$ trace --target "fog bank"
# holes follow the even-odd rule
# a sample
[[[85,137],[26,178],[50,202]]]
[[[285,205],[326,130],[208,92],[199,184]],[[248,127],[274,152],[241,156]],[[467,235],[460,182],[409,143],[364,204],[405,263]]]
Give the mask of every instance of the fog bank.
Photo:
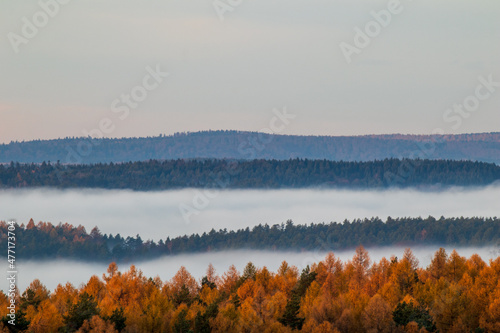
[[[47,189],[13,190],[0,190],[0,220],[15,219],[20,223],[27,223],[31,217],[36,221],[47,221],[56,224],[60,222],[84,226],[88,232],[97,225],[103,233],[119,233],[123,236],[134,236],[139,233],[143,240],[150,239],[156,240],[187,234],[209,232],[212,228],[232,230],[267,223],[271,225],[284,222],[291,218],[296,224],[328,222],[377,216],[384,219],[388,216],[397,217],[426,217],[430,215],[435,217],[484,216],[489,217],[500,216],[500,206],[497,201],[500,196],[500,186],[468,189],[455,188],[443,191],[393,190],[315,190],[311,189],[297,190],[222,190],[205,193],[197,189],[151,192],[136,192],[125,190],[51,190]],[[188,211],[189,218],[184,218],[179,207]]]

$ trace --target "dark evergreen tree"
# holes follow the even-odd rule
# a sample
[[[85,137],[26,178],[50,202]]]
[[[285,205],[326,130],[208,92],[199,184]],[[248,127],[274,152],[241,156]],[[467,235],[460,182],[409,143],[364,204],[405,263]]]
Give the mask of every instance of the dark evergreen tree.
[[[187,314],[187,310],[183,309],[179,314],[177,319],[174,324],[174,332],[177,333],[188,333],[193,332],[190,328],[190,321],[186,319]]]
[[[192,301],[189,290],[187,286],[183,284],[181,287],[180,291],[177,292],[174,296],[174,303],[177,305],[181,305],[179,304],[185,303],[186,305],[190,305]]]
[[[305,319],[298,316],[299,314],[301,299],[305,294],[307,290],[311,283],[315,280],[317,273],[315,272],[311,272],[308,265],[302,272],[299,280],[295,286],[292,291],[292,295],[287,304],[285,308],[285,312],[281,318],[279,318],[279,322],[294,329],[301,330],[303,324]]]
[[[115,328],[118,332],[121,332],[126,326],[126,318],[124,315],[124,309],[120,307],[116,309],[112,312],[111,316],[105,317],[103,317],[103,319],[111,322],[114,324]]]
[[[305,319],[298,316],[300,308],[300,303],[301,299],[299,295],[293,294],[290,300],[286,303],[285,311],[282,317],[278,319],[281,324],[291,327],[292,329],[301,330]]]
[[[12,320],[13,319],[7,316],[6,316],[1,319],[1,321],[5,327],[9,329],[9,331],[14,333],[19,332],[25,332],[28,328],[30,324],[30,322],[26,317],[26,313],[22,310],[18,310],[15,314],[15,325],[12,325],[8,322]]]
[[[74,332],[78,330],[83,324],[85,320],[89,320],[95,315],[99,315],[99,310],[97,306],[97,303],[92,296],[85,292],[83,292],[79,297],[77,303],[71,305],[67,315],[63,317],[64,319],[65,328],[64,328],[66,332]]]
[[[436,327],[428,311],[422,307],[416,306],[412,302],[408,303],[404,302],[400,302],[397,306],[393,313],[393,319],[395,323],[399,326],[406,326],[408,323],[413,321],[417,323],[420,328],[424,327],[427,331],[432,332],[436,331]]]

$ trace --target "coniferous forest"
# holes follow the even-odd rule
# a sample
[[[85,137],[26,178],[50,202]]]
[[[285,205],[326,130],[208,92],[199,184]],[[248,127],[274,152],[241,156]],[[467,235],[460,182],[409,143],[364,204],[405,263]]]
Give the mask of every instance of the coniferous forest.
[[[64,165],[57,163],[28,164],[12,163],[8,165],[0,165],[0,188],[54,187],[59,188],[88,188],[150,190],[176,189],[190,187],[229,188],[300,188],[315,187],[368,188],[446,186],[482,186],[492,184],[500,180],[500,166],[493,163],[447,160],[393,159],[365,162],[352,162],[298,159],[284,160],[256,160],[246,161],[224,160],[173,160],[163,161],[153,160],[141,162]]]
[[[462,247],[467,246],[479,247],[500,245],[500,220],[496,218],[429,218],[388,218],[385,222],[378,218],[349,221],[304,225],[296,225],[290,220],[285,223],[270,226],[266,224],[234,231],[213,229],[209,232],[170,238],[166,235],[158,241],[144,240],[138,234],[134,237],[102,234],[96,226],[88,233],[82,225],[77,227],[66,223],[56,225],[46,222],[36,223],[32,220],[17,227],[16,237],[18,243],[17,254],[24,259],[55,259],[59,258],[106,262],[115,261],[125,261],[133,259],[150,259],[165,255],[172,255],[184,253],[199,253],[215,251],[250,249],[278,251],[335,251],[355,248],[361,244],[366,247],[389,246],[417,246],[430,245]],[[0,222],[0,247],[7,247],[8,225],[4,222]]]

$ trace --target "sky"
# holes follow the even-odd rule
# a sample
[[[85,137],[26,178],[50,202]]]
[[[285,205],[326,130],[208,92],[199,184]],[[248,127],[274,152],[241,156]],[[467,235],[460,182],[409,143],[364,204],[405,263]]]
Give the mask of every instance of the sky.
[[[190,0],[153,0],[147,1],[113,0],[85,1],[63,0],[15,1],[0,0],[0,144],[16,140],[49,139],[69,136],[118,137],[149,136],[188,131],[227,129],[261,131],[268,128],[277,110],[292,115],[278,133],[308,135],[352,135],[394,133],[462,133],[499,131],[500,117],[500,2],[496,0],[471,1],[467,0],[365,0]]]

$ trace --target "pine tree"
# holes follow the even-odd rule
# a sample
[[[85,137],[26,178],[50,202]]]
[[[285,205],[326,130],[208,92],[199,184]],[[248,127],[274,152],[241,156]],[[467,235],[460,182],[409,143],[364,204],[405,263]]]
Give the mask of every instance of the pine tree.
[[[99,310],[97,307],[97,303],[92,296],[85,292],[84,292],[79,296],[79,300],[71,306],[68,312],[68,315],[64,316],[65,330],[68,332],[74,332],[80,328],[83,324],[85,320],[89,320],[95,315],[99,315]]]

